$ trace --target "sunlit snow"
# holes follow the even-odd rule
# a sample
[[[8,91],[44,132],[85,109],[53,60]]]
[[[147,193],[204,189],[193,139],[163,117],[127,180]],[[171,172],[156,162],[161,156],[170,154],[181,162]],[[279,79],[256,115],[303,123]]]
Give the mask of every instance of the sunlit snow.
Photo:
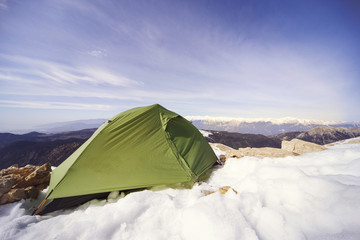
[[[324,151],[294,157],[278,158],[264,158],[246,157],[239,159],[229,159],[224,166],[216,166],[209,179],[203,182],[195,184],[191,189],[181,188],[158,188],[132,193],[128,195],[113,193],[109,200],[94,200],[75,209],[55,212],[46,216],[31,216],[27,209],[32,203],[26,201],[0,206],[0,239],[147,239],[260,239],[264,240],[271,239],[360,239],[360,144],[337,144]],[[216,190],[224,186],[231,186],[225,195],[218,192],[207,195],[203,193]],[[215,149],[217,154],[222,153]]]
[[[212,135],[212,133],[208,131],[203,130],[199,130],[201,134],[205,137],[210,137],[208,136]]]

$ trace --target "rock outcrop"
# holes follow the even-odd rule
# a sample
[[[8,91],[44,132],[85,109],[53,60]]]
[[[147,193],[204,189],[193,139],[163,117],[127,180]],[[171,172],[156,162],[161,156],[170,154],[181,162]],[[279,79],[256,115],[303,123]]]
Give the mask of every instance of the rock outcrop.
[[[48,186],[50,180],[51,168],[50,162],[40,166],[28,165],[24,167],[19,168],[18,165],[14,165],[6,169],[0,170],[0,205],[17,201],[24,199],[32,198],[33,199],[37,197],[40,192]]]
[[[239,148],[238,151],[242,156],[250,156],[262,158],[267,157],[275,158],[282,157],[290,156],[294,156],[299,155],[293,152],[282,149],[276,148],[265,147],[263,148]]]
[[[247,156],[258,157],[262,158],[267,157],[281,157],[292,156],[299,155],[292,152],[289,152],[279,148],[272,148],[268,147],[258,148],[249,148],[251,147],[244,148],[234,149],[219,143],[214,143],[216,144],[210,144],[213,146],[226,153],[225,154],[226,159],[231,158],[239,158]]]
[[[282,141],[281,149],[287,151],[292,152],[296,154],[302,154],[306,153],[313,152],[321,151],[327,149],[327,148],[321,145],[309,142],[304,141],[299,139],[293,139],[290,141]]]
[[[249,148],[251,147],[237,149],[237,150],[219,143],[211,143],[212,146],[217,148],[225,153],[225,158],[233,158],[231,157],[239,158],[247,156],[257,157],[262,158],[269,157],[273,158],[291,156],[296,156],[304,153],[320,151],[327,149],[326,147],[316,144],[304,141],[298,139],[294,139],[290,141],[282,141],[282,148],[273,148],[269,147],[257,148]]]

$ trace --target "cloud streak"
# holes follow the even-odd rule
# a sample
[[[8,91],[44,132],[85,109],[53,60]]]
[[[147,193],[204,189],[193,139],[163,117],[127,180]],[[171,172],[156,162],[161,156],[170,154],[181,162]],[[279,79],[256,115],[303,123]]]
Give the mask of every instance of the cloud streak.
[[[15,56],[12,56],[1,54],[0,59],[4,62],[9,60],[14,67],[3,67],[0,71],[3,77],[0,80],[6,80],[10,77],[4,77],[6,72],[12,74],[11,78],[14,80],[27,78],[37,79],[43,83],[46,82],[55,82],[61,84],[75,84],[88,83],[96,85],[107,84],[113,86],[127,87],[128,86],[141,84],[141,82],[135,81],[116,73],[112,73],[110,70],[95,67],[85,66],[71,67],[59,63],[31,58]]]
[[[101,58],[101,57],[105,57],[107,56],[106,51],[102,50],[88,50],[86,53],[91,56]]]
[[[97,104],[85,104],[79,103],[57,102],[42,102],[34,101],[30,102],[26,101],[16,101],[4,100],[0,100],[0,107],[13,108],[19,108],[40,109],[56,109],[77,110],[92,110],[99,111],[97,110],[105,111],[110,110],[111,106],[107,105]]]

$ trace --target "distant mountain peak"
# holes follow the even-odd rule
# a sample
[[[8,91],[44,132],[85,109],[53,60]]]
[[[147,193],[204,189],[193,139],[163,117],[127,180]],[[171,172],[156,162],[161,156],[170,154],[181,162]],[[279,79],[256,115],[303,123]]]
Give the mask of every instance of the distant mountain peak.
[[[309,124],[330,125],[343,124],[346,122],[340,121],[316,120],[304,119],[300,119],[292,117],[274,118],[247,118],[225,117],[221,117],[201,116],[186,116],[185,118],[189,120],[190,121],[198,120],[214,122],[233,122],[246,123],[265,122],[269,122],[273,124]]]
[[[279,118],[236,118],[220,117],[198,116],[187,116],[186,118],[194,124],[197,128],[202,129],[234,132],[243,133],[257,134],[270,135],[279,134],[287,132],[305,131],[309,130],[313,128],[324,126],[336,127],[351,128],[360,128],[360,122],[327,121],[321,120],[315,120],[299,119],[291,117]]]
[[[325,144],[332,143],[338,141],[356,137],[360,136],[360,128],[352,128],[334,127],[320,126],[314,128],[307,131],[299,132],[292,132],[271,136],[272,139],[289,140],[295,138],[323,145]]]

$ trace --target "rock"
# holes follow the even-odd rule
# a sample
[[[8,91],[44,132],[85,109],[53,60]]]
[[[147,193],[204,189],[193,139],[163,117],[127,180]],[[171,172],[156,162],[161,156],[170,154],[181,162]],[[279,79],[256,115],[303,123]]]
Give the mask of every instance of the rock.
[[[0,200],[0,204],[3,204],[10,203],[18,201],[22,199],[26,199],[27,197],[27,195],[25,189],[11,189],[10,191],[2,196]]]
[[[262,158],[267,157],[278,157],[295,156],[298,154],[291,152],[277,148],[266,147],[262,148],[249,148],[251,147],[244,148],[240,148],[237,150],[234,149],[224,145],[222,144],[216,143],[214,144],[210,144],[213,146],[226,153],[226,155],[225,153],[226,158],[231,158],[235,157],[236,158],[240,158],[246,156],[258,157]]]
[[[40,192],[48,186],[50,179],[51,169],[51,165],[47,163],[39,167],[39,166],[28,165],[19,169],[18,166],[14,165],[6,169],[0,170],[0,205],[17,201],[23,199],[32,198],[36,198]]]
[[[225,158],[237,157],[237,158],[241,157],[237,151],[238,150],[236,150],[232,148],[227,146],[220,143],[210,143],[210,145],[214,147],[219,149],[220,150],[225,152]]]
[[[24,166],[26,167],[18,168],[14,167],[14,165],[12,165],[12,166],[6,169],[1,170],[0,173],[0,177],[3,176],[13,174],[20,174],[22,176],[26,176],[30,174],[32,172],[36,170],[36,166],[30,165]]]
[[[265,147],[263,148],[240,148],[238,149],[238,153],[242,156],[248,156],[264,158],[265,157],[273,157],[273,158],[290,156],[294,156],[297,155],[292,152],[281,149],[275,148]]]
[[[231,189],[232,189],[233,192],[237,194],[238,192],[229,186],[224,186],[218,189],[218,191],[222,194],[226,194],[230,188]]]
[[[225,164],[226,160],[226,156],[222,154],[219,156],[219,160],[222,165]]]
[[[41,184],[34,186],[34,187],[40,191],[41,191],[48,187],[49,183],[50,182],[46,182],[46,183]]]
[[[13,185],[14,185],[22,181],[24,177],[25,176],[23,176],[19,174],[10,174],[3,177],[5,178],[9,178],[10,180],[10,178],[16,181],[15,182]]]
[[[4,178],[0,178],[0,196],[10,191],[12,187],[16,182],[17,181],[13,178],[3,177]]]
[[[290,141],[282,141],[281,149],[287,151],[292,152],[297,154],[301,154],[305,153],[314,152],[325,150],[327,149],[326,147],[314,143],[308,142],[298,139],[293,139]]]
[[[39,167],[34,171],[27,176],[26,175],[25,179],[14,186],[14,188],[23,188],[35,185],[39,185],[45,183],[49,183],[50,179],[51,166],[50,163],[47,163]]]
[[[7,193],[3,194],[0,198],[0,205],[7,204],[5,203],[10,203],[18,201],[22,199],[29,199],[27,198],[36,199],[40,192],[40,190],[39,190],[33,186],[32,186],[25,189],[21,188],[22,189],[12,189]]]
[[[6,204],[7,203],[11,203],[10,198],[8,193],[6,193],[0,196],[0,205]]]
[[[218,190],[214,191],[216,190],[201,190],[202,193],[206,196],[212,194],[216,192],[219,192],[221,194],[226,194],[228,191],[229,190],[231,189],[235,194],[239,194],[238,193],[236,190],[229,186],[222,186],[224,187],[220,187]]]
[[[22,199],[26,199],[27,197],[27,193],[26,195],[27,191],[24,189],[13,189],[8,193],[10,197],[10,198],[14,200],[15,201],[21,200]]]
[[[277,148],[268,147],[258,148],[249,148],[251,147],[244,148],[240,148],[237,150],[219,143],[211,143],[211,147],[212,146],[220,150],[225,152],[226,158],[233,158],[231,157],[239,158],[247,156],[258,157],[260,158],[269,157],[273,158],[291,156],[296,156],[304,153],[320,151],[327,149],[327,148],[321,145],[316,144],[297,139],[293,139],[290,141],[282,141],[282,145],[281,149]]]
[[[26,193],[26,197],[29,198],[33,199],[37,198],[38,194],[39,196],[40,191],[37,187],[31,186],[26,188],[25,189]]]

